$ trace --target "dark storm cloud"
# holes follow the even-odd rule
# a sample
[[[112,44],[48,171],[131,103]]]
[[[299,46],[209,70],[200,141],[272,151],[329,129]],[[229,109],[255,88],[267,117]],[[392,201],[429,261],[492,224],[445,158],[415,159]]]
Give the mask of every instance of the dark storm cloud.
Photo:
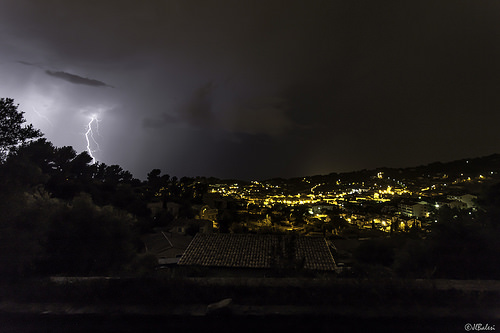
[[[88,85],[88,86],[101,87],[112,87],[101,81],[93,79],[91,79],[83,77],[73,74],[65,72],[60,71],[56,71],[46,70],[45,73],[50,76],[75,84]]]
[[[178,118],[167,113],[164,113],[159,116],[160,117],[154,118],[147,117],[143,119],[143,123],[142,123],[144,128],[160,128],[164,127],[169,124],[174,124],[179,123],[179,119]]]
[[[194,128],[199,128],[203,129],[210,128],[214,125],[214,116],[212,112],[213,104],[212,95],[213,87],[213,83],[208,83],[196,89],[189,100],[176,109],[176,116],[165,112],[154,118],[148,117],[143,118],[143,126],[146,128],[160,128],[169,125],[182,123],[190,126]]]
[[[87,78],[77,75],[66,72],[60,71],[45,70],[43,65],[39,63],[34,63],[26,61],[15,61],[18,63],[26,66],[30,66],[42,69],[44,69],[45,74],[56,78],[61,79],[74,84],[79,84],[100,87],[113,87],[101,81]]]
[[[500,6],[499,1],[272,1],[253,2],[241,1],[123,1],[3,0],[0,5],[0,63],[22,58],[25,69],[0,67],[3,91],[22,92],[19,98],[43,112],[55,109],[54,114],[73,126],[65,126],[66,136],[56,132],[49,139],[80,141],[81,119],[71,117],[88,114],[102,108],[108,110],[102,120],[103,146],[110,163],[122,164],[140,177],[156,166],[178,176],[184,173],[239,177],[293,176],[383,166],[400,166],[500,152],[500,135],[496,125],[500,120],[499,106],[500,51],[498,15]],[[104,87],[111,81],[118,89],[80,89],[80,85]],[[88,78],[69,73],[84,73]]]
[[[240,105],[236,106],[237,110],[233,113],[235,117],[227,117],[228,121],[227,126],[234,131],[249,134],[265,134],[274,137],[281,137],[290,132],[293,128],[297,127],[293,120],[289,116],[288,112],[290,108],[287,100],[279,97],[269,97],[265,98],[261,97],[248,101],[243,101]]]
[[[227,133],[257,135],[263,134],[274,137],[280,137],[284,135],[296,126],[288,113],[290,107],[286,99],[279,97],[258,97],[242,99],[233,98],[229,101],[224,100],[225,95],[233,95],[234,91],[223,82],[219,84],[210,82],[195,89],[188,100],[173,110],[177,113],[164,112],[155,117],[145,117],[142,123],[145,128],[161,128],[166,126],[177,125],[189,126],[194,129],[213,131],[222,131]]]
[[[213,126],[214,121],[213,108],[213,92],[214,86],[212,82],[210,82],[196,90],[193,97],[186,106],[181,112],[180,114],[183,120],[195,127],[205,128],[209,128]]]

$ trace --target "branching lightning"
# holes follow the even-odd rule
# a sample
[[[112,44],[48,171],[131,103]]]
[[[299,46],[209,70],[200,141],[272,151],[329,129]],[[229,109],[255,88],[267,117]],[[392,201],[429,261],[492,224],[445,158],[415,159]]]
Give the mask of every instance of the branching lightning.
[[[99,134],[98,125],[99,121],[96,115],[92,115],[91,114],[89,123],[87,125],[87,129],[85,133],[85,137],[87,144],[86,149],[87,147],[87,151],[92,158],[92,162],[94,165],[97,161],[94,155],[94,153],[100,150],[99,145],[94,136],[94,129],[92,128],[95,128],[96,133]],[[94,150],[92,147],[93,145],[95,148]]]

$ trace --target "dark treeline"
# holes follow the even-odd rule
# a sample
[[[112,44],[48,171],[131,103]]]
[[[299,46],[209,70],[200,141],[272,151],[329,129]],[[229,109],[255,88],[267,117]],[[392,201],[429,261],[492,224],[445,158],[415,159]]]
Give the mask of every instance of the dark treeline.
[[[140,234],[149,231],[158,224],[168,223],[173,217],[167,215],[154,219],[146,204],[156,201],[166,202],[171,201],[179,203],[183,209],[179,213],[181,217],[192,217],[191,205],[200,202],[208,187],[202,178],[178,178],[162,175],[159,169],[151,170],[146,181],[135,179],[131,173],[116,165],[107,165],[103,163],[92,163],[92,159],[87,152],[77,153],[71,146],[56,147],[31,126],[25,126],[23,113],[18,111],[12,99],[0,99],[0,139],[1,151],[0,176],[0,277],[13,278],[38,274],[63,274],[86,275],[136,273],[153,268],[154,258],[138,254],[143,246],[139,239]]]

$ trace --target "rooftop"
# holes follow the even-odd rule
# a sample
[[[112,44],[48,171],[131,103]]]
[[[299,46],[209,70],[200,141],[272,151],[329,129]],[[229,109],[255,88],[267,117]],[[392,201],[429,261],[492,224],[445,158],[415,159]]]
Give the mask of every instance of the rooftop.
[[[274,260],[272,254],[276,249],[283,248],[287,236],[281,235],[253,234],[206,234],[198,233],[194,238],[179,261],[179,265],[194,265],[218,267],[247,268],[271,268]],[[325,239],[313,237],[297,236],[295,239],[295,257],[300,259],[304,257],[304,268],[311,270],[331,271],[335,269],[335,262],[330,252]]]

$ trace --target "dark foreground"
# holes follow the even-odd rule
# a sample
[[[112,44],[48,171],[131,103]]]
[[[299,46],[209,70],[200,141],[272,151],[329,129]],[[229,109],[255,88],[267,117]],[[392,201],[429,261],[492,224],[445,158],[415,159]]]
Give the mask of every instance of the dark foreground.
[[[400,317],[392,318],[363,318],[347,316],[334,316],[330,317],[309,315],[296,315],[292,316],[282,315],[247,316],[166,316],[122,315],[58,315],[42,314],[36,315],[0,314],[1,333],[18,332],[69,332],[73,333],[84,332],[259,332],[263,331],[284,332],[404,332],[466,332],[465,325],[469,323],[480,323],[497,328],[495,324],[486,318],[463,318],[459,317],[429,318]]]
[[[0,333],[11,332],[258,332],[264,331],[283,332],[440,332],[495,331],[500,324],[500,281],[467,281],[445,280],[421,281],[327,280],[295,279],[192,279],[172,280],[150,279],[77,279],[27,281],[3,286],[0,290]],[[232,299],[228,306],[214,310],[211,306],[225,299]]]

